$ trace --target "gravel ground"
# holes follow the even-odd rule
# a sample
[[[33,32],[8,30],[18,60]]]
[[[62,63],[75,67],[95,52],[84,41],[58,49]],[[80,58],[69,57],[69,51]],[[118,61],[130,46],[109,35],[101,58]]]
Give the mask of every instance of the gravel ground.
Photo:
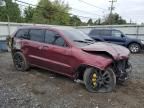
[[[16,71],[13,65],[10,53],[0,53],[0,108],[143,108],[144,104],[144,54],[141,54],[131,55],[131,62],[133,66],[133,70],[132,77],[125,85],[121,86],[116,86],[116,88],[113,92],[109,93],[89,93],[85,88],[83,84],[80,84],[76,83],[69,79],[63,76],[46,71],[46,70],[35,68],[30,69],[28,72],[20,72]]]

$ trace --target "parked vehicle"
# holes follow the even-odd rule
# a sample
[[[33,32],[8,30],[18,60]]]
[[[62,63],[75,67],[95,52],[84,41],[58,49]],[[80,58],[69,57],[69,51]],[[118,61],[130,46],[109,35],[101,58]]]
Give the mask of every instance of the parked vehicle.
[[[108,43],[100,42],[96,42],[88,36],[81,32],[75,29],[67,27],[25,27],[26,28],[21,28],[16,31],[10,40],[12,55],[14,63],[16,69],[20,71],[24,71],[28,70],[32,66],[34,66],[53,71],[57,73],[62,74],[71,78],[75,80],[80,80],[84,81],[84,83],[88,91],[93,92],[108,92],[112,91],[115,87],[117,81],[124,82],[128,78],[128,74],[131,70],[131,66],[129,62],[129,50],[126,48],[121,46]]]
[[[137,53],[141,51],[141,49],[144,49],[144,40],[140,40],[135,38],[136,39],[128,37],[120,31],[119,30],[111,29],[92,29],[88,35],[92,38],[97,41],[104,41],[120,45],[127,47],[132,53]]]

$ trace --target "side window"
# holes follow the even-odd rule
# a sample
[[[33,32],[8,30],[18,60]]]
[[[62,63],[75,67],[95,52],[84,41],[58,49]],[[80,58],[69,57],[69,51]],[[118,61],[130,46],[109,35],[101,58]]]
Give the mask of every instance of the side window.
[[[99,34],[99,30],[95,30],[95,29],[91,31],[90,34],[90,35],[95,36],[99,36],[100,32]]]
[[[100,35],[103,36],[112,36],[111,31],[112,30],[101,30]]]
[[[16,34],[17,39],[18,38],[22,38],[26,39],[30,38],[28,36],[28,29],[23,29],[19,30]]]
[[[66,47],[66,46],[65,42],[63,38],[59,36],[59,38],[58,36],[54,43],[56,45]]]
[[[112,31],[112,36],[117,37],[121,37],[122,35],[123,34],[119,31]]]
[[[56,38],[55,37],[57,33],[53,31],[47,30],[46,29],[45,38],[45,43],[53,44],[53,42],[54,42]]]
[[[40,29],[31,29],[29,33],[30,37],[30,39],[34,41],[43,42],[44,40],[44,30]]]
[[[50,30],[46,30],[45,37],[45,43],[53,44],[54,45],[66,47],[67,46],[63,38],[55,32]]]

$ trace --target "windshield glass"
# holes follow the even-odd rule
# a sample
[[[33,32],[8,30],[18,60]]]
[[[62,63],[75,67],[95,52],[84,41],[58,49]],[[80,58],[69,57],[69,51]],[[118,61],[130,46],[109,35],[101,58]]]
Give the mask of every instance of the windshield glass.
[[[85,34],[81,31],[74,29],[70,30],[63,30],[63,32],[65,36],[66,37],[78,47],[82,47],[90,44],[93,44],[95,41],[87,35]]]

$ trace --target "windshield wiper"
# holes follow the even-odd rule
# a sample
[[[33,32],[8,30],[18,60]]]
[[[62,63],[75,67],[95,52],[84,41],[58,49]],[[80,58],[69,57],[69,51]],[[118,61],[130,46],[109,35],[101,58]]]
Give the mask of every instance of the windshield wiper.
[[[91,39],[84,39],[91,44],[93,44],[97,41]]]
[[[89,42],[81,40],[72,40],[75,42],[85,43],[89,43]]]
[[[84,39],[87,41],[93,41],[94,43],[94,40],[90,39]]]
[[[76,42],[85,43],[89,45],[94,43],[96,41],[88,41],[78,40],[74,40],[74,42]]]

